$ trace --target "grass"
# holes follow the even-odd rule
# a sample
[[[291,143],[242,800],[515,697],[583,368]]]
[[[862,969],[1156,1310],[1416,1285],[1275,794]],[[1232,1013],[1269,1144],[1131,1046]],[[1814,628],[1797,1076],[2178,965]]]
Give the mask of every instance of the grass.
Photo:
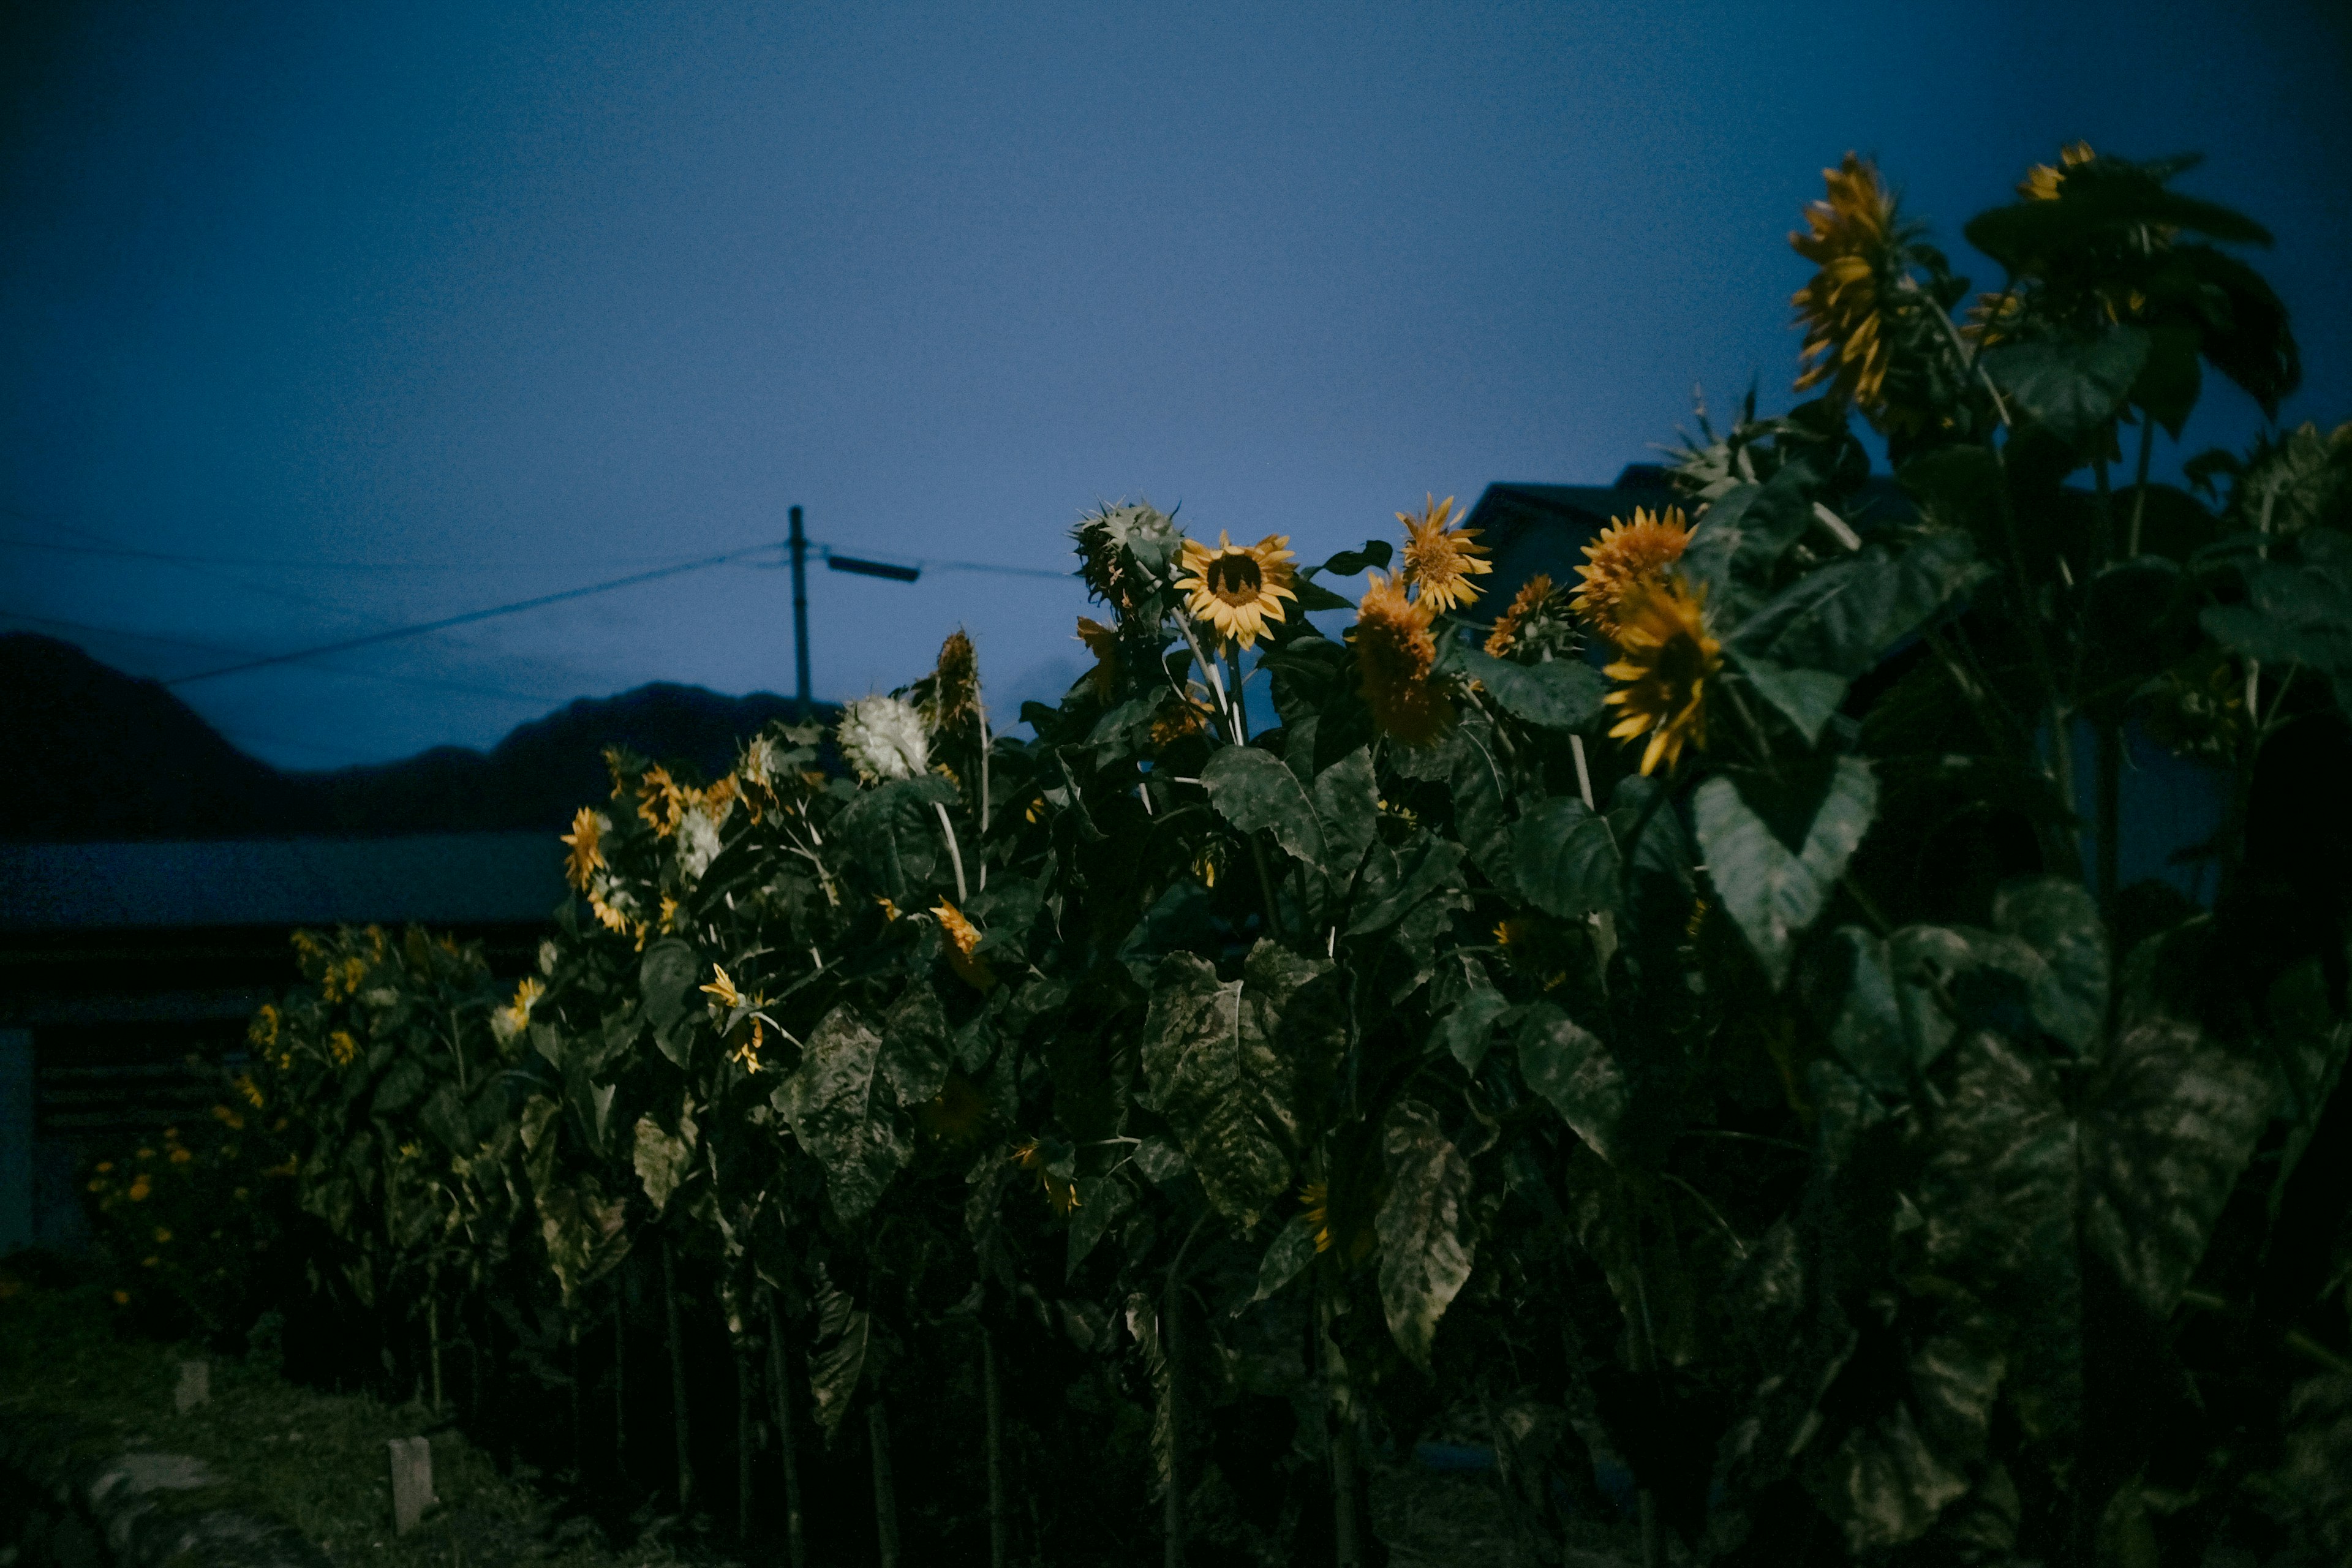
[[[293,1385],[269,1371],[212,1357],[209,1402],[184,1415],[173,1409],[180,1361],[198,1353],[116,1334],[112,1304],[95,1288],[51,1290],[20,1285],[0,1295],[0,1414],[70,1417],[111,1451],[142,1448],[195,1456],[229,1479],[226,1485],[179,1500],[178,1506],[242,1506],[281,1518],[348,1568],[453,1568],[529,1560],[557,1568],[615,1568],[676,1561],[665,1547],[642,1545],[624,1554],[608,1549],[587,1520],[557,1521],[551,1503],[523,1482],[501,1475],[488,1457],[419,1405],[387,1405],[366,1396],[323,1394]],[[436,1504],[411,1534],[396,1536],[392,1526],[388,1441],[429,1434]]]

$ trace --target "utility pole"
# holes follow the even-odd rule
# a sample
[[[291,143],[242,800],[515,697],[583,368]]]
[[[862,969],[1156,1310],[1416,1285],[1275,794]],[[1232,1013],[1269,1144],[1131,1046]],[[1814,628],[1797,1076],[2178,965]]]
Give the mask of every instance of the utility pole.
[[[813,710],[809,655],[805,564],[806,544],[803,523],[803,507],[793,504],[790,509],[790,543],[798,709],[799,721],[804,724],[811,721]]]

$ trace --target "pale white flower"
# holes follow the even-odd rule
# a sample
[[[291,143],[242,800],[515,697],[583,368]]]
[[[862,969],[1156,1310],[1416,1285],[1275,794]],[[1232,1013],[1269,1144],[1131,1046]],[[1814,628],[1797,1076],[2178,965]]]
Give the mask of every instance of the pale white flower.
[[[680,863],[688,879],[698,879],[721,849],[720,826],[702,811],[690,811],[681,820],[678,834]]]
[[[738,772],[743,779],[772,788],[776,782],[777,771],[776,751],[772,742],[764,733],[751,740],[744,748]]]
[[[875,695],[846,704],[835,735],[841,753],[867,783],[919,776],[928,769],[928,738],[922,719],[916,707],[898,698]]]

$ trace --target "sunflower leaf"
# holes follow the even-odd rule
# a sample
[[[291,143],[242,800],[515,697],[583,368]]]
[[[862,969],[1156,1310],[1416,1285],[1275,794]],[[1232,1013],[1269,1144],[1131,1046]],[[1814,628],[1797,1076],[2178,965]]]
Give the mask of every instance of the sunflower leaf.
[[[871,1210],[898,1171],[912,1157],[910,1135],[890,1098],[888,1077],[882,1069],[883,1037],[853,1005],[844,1002],[826,1015],[810,1037],[800,1065],[775,1091],[772,1102],[791,1125],[801,1146],[825,1167],[827,1192],[842,1218],[855,1222]]]
[[[1567,920],[1618,907],[1622,867],[1618,844],[1610,825],[1573,796],[1554,796],[1546,800],[1516,825],[1511,839],[1516,880],[1528,898],[1544,911]]]
[[[1465,645],[1457,645],[1449,666],[1481,683],[1504,709],[1530,724],[1562,730],[1582,730],[1601,714],[1606,685],[1597,671],[1580,661],[1556,660],[1531,666],[1496,658]]]
[[[1699,785],[1693,815],[1709,875],[1724,908],[1740,928],[1776,988],[1788,974],[1796,938],[1825,910],[1834,885],[1875,815],[1878,789],[1867,761],[1853,757],[1811,760],[1784,768],[1780,776],[1754,770],[1728,770]]]
[[[1294,1215],[1276,1235],[1261,1261],[1252,1303],[1271,1298],[1304,1271],[1316,1255],[1316,1226],[1306,1213]]]
[[[1437,1324],[1471,1274],[1475,1244],[1464,1236],[1472,1173],[1467,1161],[1446,1137],[1433,1110],[1409,1099],[1392,1106],[1382,1126],[1382,1149],[1390,1188],[1374,1221],[1381,1246],[1379,1289],[1387,1324],[1398,1347],[1417,1365],[1427,1369]]]
[[[1979,582],[1990,569],[1978,560],[1967,534],[1938,531],[1898,551],[1875,542],[1803,576],[1760,606],[1741,625],[1729,647],[1736,659],[1761,659],[1786,668],[1821,671],[1851,679],[1867,672],[1892,646],[1918,630]]]
[[[2020,411],[2080,452],[2109,425],[2126,402],[2150,352],[2150,335],[2140,327],[2116,326],[2094,336],[2054,338],[2004,344],[1986,350],[1981,360],[1986,372]]]
[[[1744,653],[1736,647],[1731,651],[1732,660],[1751,685],[1801,733],[1809,745],[1817,743],[1822,731],[1843,700],[1851,682],[1844,677],[1829,671],[1786,667],[1759,654]]]
[[[1629,1151],[1628,1120],[1632,1106],[1632,1084],[1619,1062],[1600,1037],[1584,1028],[1551,1002],[1538,1001],[1520,1010],[1515,1028],[1520,1070],[1529,1088],[1549,1101],[1564,1121],[1596,1153],[1613,1163]]]
[[[1436,980],[1431,1044],[1447,1051],[1468,1073],[1476,1074],[1488,1050],[1494,1021],[1508,1009],[1509,1003],[1493,984],[1478,958],[1458,952],[1441,961]]]
[[[1230,745],[1215,752],[1202,770],[1202,778],[1216,811],[1244,833],[1270,829],[1284,849],[1316,869],[1324,869],[1328,846],[1313,800],[1295,773],[1267,752]]]
[[[818,1274],[816,1342],[808,1358],[812,1411],[818,1424],[829,1435],[837,1429],[848,1411],[865,1367],[871,1330],[870,1315],[856,1309],[853,1299],[835,1287],[820,1267]]]

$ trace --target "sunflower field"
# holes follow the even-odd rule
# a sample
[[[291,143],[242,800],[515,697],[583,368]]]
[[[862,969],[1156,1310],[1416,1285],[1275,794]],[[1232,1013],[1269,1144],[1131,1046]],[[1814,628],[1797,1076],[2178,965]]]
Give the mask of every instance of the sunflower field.
[[[1798,233],[1808,402],[1688,437],[1674,469],[1683,505],[1615,521],[1576,580],[1488,592],[1493,563],[1443,502],[1401,517],[1403,534],[1302,566],[1282,536],[1211,545],[1145,503],[1098,509],[1074,531],[1095,666],[1057,705],[992,714],[961,633],[912,686],[849,704],[835,731],[773,726],[714,782],[621,752],[563,840],[576,899],[518,987],[423,933],[304,937],[310,986],[266,1014],[247,1115],[289,1118],[309,1283],[288,1327],[390,1389],[506,1406],[537,1461],[721,1514],[786,1562],[1382,1563],[1367,1481],[1439,1437],[1492,1454],[1492,1507],[1527,1563],[1577,1561],[1580,1521],[1615,1521],[1628,1555],[1731,1563],[2322,1563],[2352,1556],[2352,1091],[2347,1091],[2347,712],[2352,712],[2352,430],[2278,432],[2156,483],[2150,464],[2216,375],[2273,413],[2300,375],[2284,305],[2239,253],[2269,237],[2252,220],[2172,188],[2189,161],[2138,163],[2074,146],[1966,230],[2004,277],[1975,292],[1852,155]],[[2125,775],[2158,752],[2206,783],[2221,823],[2169,879],[2123,884]],[[1893,483],[1874,479],[1855,416],[1882,437]]]

